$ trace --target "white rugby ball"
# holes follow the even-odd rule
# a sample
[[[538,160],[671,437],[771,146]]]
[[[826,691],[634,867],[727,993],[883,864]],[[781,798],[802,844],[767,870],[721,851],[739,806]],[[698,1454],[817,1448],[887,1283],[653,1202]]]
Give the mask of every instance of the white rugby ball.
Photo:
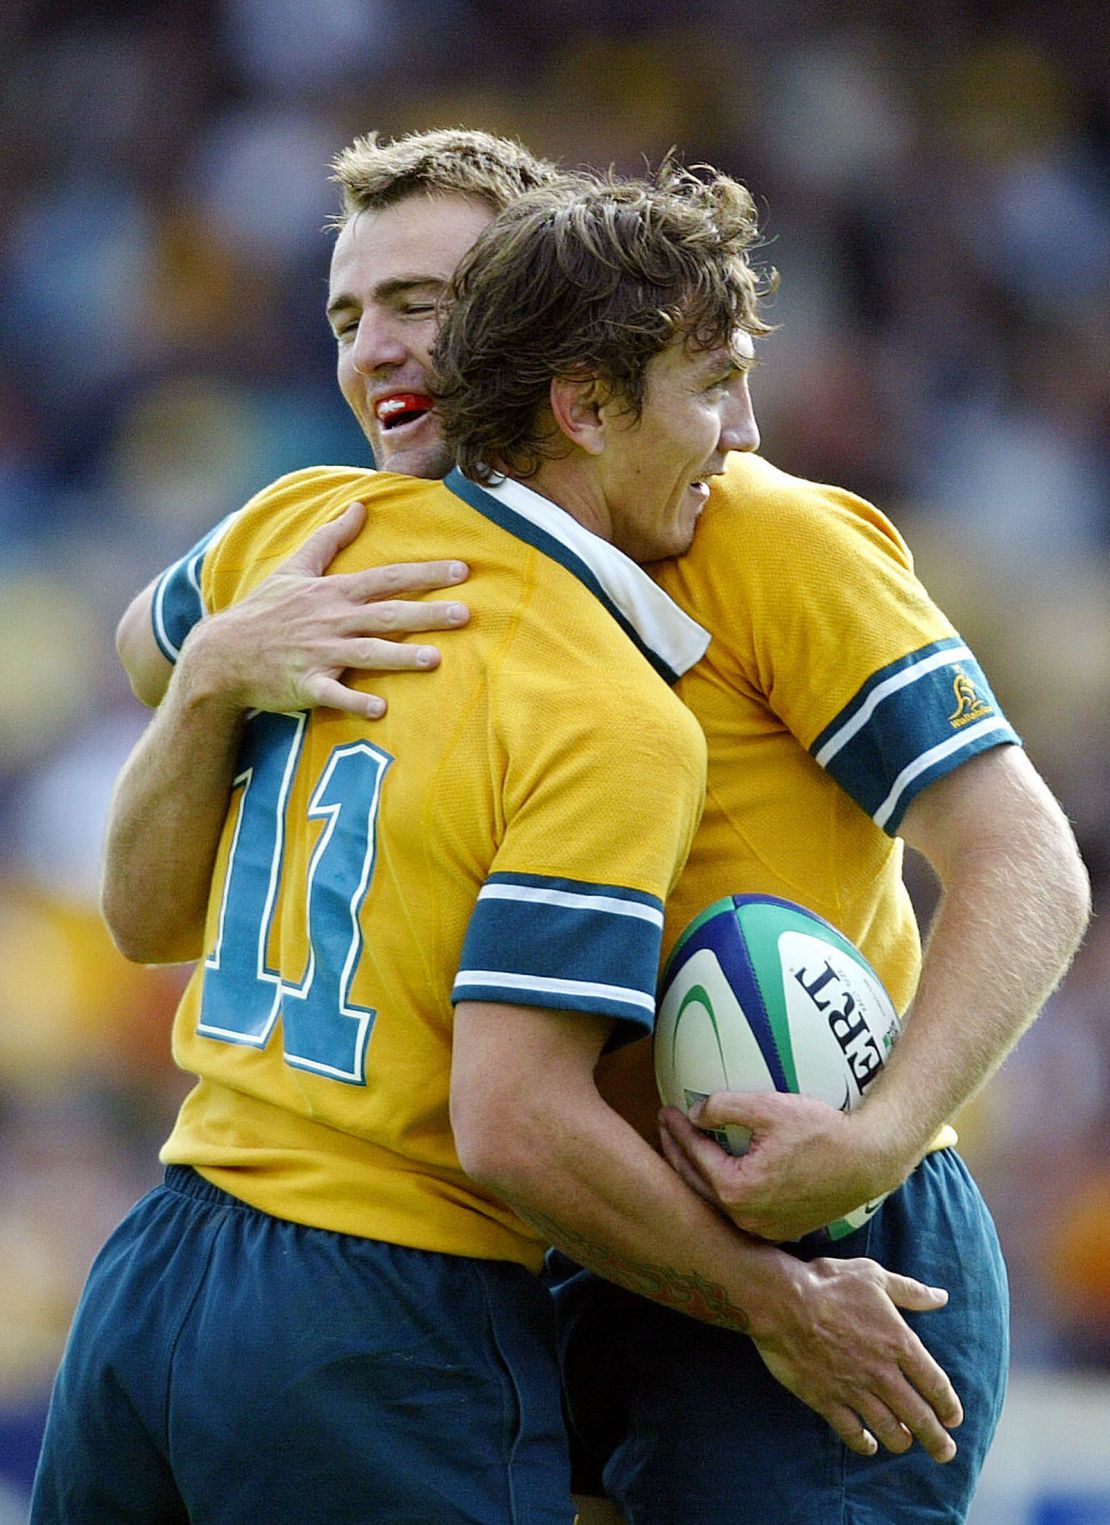
[[[752,1092],[780,1091],[815,1096],[845,1112],[857,1105],[886,1062],[900,1031],[897,1013],[877,974],[855,946],[822,917],[800,905],[771,896],[740,895],[721,898],[698,916],[678,939],[662,975],[654,1044],[656,1079],[663,1104],[685,1110],[715,1091]],[[865,1224],[885,1199],[881,1196],[817,1232],[825,1238],[840,1239]],[[750,1137],[747,1129],[732,1125],[712,1133],[733,1155],[745,1153]]]

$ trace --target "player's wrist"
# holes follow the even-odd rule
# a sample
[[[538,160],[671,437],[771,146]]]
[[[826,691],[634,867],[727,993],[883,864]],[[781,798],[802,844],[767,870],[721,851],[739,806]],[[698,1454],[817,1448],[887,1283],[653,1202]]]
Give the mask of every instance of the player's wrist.
[[[889,1096],[876,1090],[849,1118],[850,1129],[866,1171],[872,1193],[891,1190],[903,1182],[921,1160],[939,1124],[935,1126],[926,1118],[921,1118],[896,1096],[892,1085]]]
[[[244,672],[244,664],[235,660],[235,654],[226,632],[226,624],[221,616],[212,616],[198,623],[184,642],[177,665],[174,682],[181,708],[231,718],[241,716],[252,707],[249,672]]]
[[[790,1331],[809,1318],[807,1311],[816,1289],[814,1276],[807,1263],[769,1243],[754,1241],[763,1260],[752,1280],[743,1304],[749,1320],[749,1335],[757,1342],[777,1344]]]

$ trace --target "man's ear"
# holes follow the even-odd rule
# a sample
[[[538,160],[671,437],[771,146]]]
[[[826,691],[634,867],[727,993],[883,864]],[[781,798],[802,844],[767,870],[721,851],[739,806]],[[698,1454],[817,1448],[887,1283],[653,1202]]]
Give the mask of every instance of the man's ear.
[[[601,455],[605,446],[606,426],[603,409],[608,394],[598,378],[555,377],[550,384],[549,395],[551,411],[557,426],[571,444],[591,455]]]

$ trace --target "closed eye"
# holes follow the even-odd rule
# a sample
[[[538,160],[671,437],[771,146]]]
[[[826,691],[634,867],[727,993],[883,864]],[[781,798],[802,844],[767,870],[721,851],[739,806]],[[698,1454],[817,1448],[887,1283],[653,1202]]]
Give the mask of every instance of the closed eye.
[[[706,390],[710,392],[727,390],[738,382],[746,380],[759,363],[757,357],[753,356],[743,356],[724,373],[708,383]]]
[[[730,367],[728,371],[716,377],[708,382],[705,389],[707,393],[722,393],[728,390],[743,373],[736,367]]]

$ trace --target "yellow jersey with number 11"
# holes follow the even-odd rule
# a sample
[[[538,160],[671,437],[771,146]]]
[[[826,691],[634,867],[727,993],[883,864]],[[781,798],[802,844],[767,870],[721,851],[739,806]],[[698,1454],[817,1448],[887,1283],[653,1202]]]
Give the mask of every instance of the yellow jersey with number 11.
[[[210,613],[241,599],[324,523],[357,498],[367,504],[368,527],[330,571],[450,554],[469,562],[471,625],[444,644],[442,666],[431,675],[377,674],[365,681],[388,698],[388,714],[374,724],[335,710],[255,715],[248,721],[214,874],[204,951],[175,1019],[174,1058],[197,1078],[161,1155],[279,1218],[425,1249],[539,1265],[544,1247],[534,1231],[460,1170],[448,1118],[453,1000],[523,1004],[612,1017],[617,1038],[651,1031],[664,902],[684,861],[703,801],[704,743],[698,724],[668,685],[705,650],[706,636],[637,566],[520,483],[481,489],[455,473],[444,483],[331,467],[288,477],[258,496],[181,563]]]

